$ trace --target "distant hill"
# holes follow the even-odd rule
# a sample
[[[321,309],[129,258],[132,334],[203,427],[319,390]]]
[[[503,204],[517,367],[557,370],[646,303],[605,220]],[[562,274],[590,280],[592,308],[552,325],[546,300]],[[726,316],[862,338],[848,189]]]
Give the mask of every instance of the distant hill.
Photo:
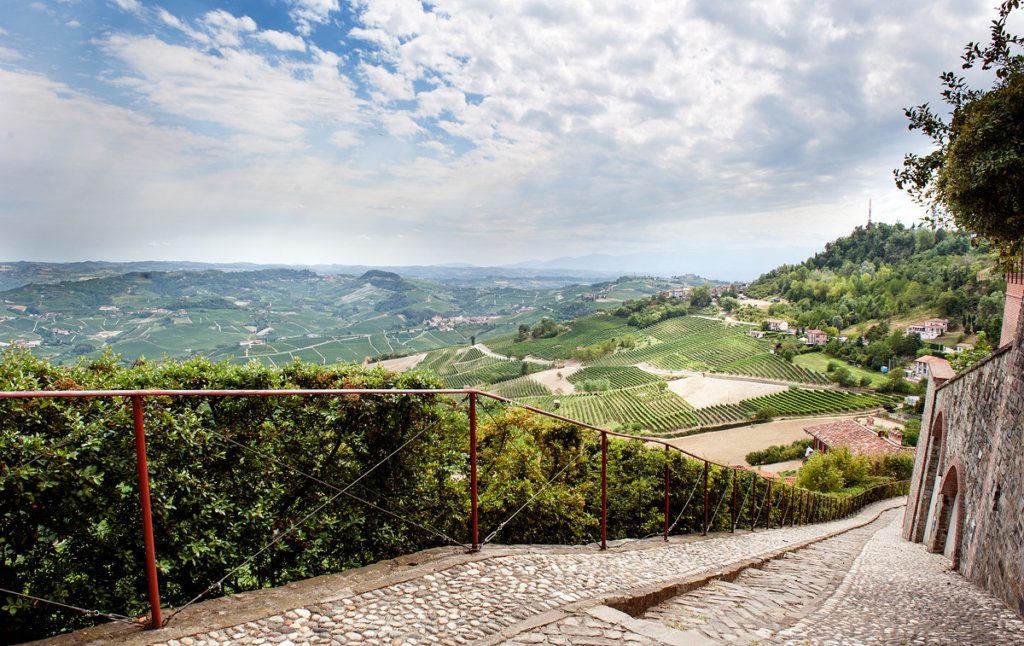
[[[413,353],[513,333],[522,324],[535,324],[542,319],[569,320],[649,293],[681,286],[678,281],[646,278],[625,278],[591,285],[541,279],[485,278],[477,282],[433,282],[374,268],[355,274],[323,274],[307,269],[285,268],[261,269],[242,268],[159,271],[148,269],[98,277],[121,266],[107,263],[84,263],[77,266],[27,263],[17,268],[20,275],[47,279],[0,291],[0,347],[12,344],[31,347],[33,352],[59,363],[71,363],[81,356],[93,356],[109,348],[130,362],[139,357],[183,359],[196,354],[245,361],[255,358],[269,365],[298,359],[323,364]]]
[[[918,316],[939,316],[950,319],[956,329],[970,333],[979,330],[999,330],[1005,287],[1000,275],[993,274],[987,246],[963,233],[875,223],[869,227],[858,227],[849,235],[827,244],[825,249],[800,264],[784,265],[763,274],[746,288],[746,295],[759,298],[778,297],[791,302],[772,305],[771,313],[806,328],[830,326],[840,329],[869,322]]]

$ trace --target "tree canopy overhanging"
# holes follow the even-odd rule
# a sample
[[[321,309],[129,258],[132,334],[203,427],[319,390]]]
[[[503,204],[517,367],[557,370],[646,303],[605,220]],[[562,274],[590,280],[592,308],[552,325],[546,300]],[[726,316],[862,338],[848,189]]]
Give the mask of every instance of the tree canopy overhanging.
[[[918,202],[930,208],[930,215],[924,219],[933,225],[953,225],[986,238],[998,254],[1000,264],[1007,268],[1021,262],[1024,247],[1024,56],[1021,52],[1024,38],[1006,32],[1006,21],[1011,12],[1019,8],[1020,0],[1008,0],[1000,6],[998,19],[993,22],[990,43],[983,47],[977,43],[968,43],[963,54],[963,70],[978,66],[984,70],[994,70],[996,79],[992,88],[983,90],[969,88],[964,79],[951,72],[942,73],[942,99],[952,108],[948,121],[925,104],[905,110],[911,130],[922,130],[938,148],[927,155],[906,154],[902,168],[894,171],[897,186],[911,194]]]

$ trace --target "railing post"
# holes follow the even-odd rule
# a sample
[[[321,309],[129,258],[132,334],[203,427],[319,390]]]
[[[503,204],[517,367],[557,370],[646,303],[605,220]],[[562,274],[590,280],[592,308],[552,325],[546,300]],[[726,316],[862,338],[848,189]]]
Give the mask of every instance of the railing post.
[[[669,534],[669,523],[670,503],[669,499],[670,483],[669,460],[669,448],[666,444],[664,454],[665,460],[664,479],[665,479],[664,502],[664,540],[667,541]]]
[[[607,433],[602,431],[601,436],[601,457],[602,461],[601,470],[601,484],[602,506],[601,527],[601,550],[607,550]]]
[[[706,459],[704,462],[703,485],[703,535],[707,536],[708,530],[709,519],[708,510],[708,479],[709,463]]]
[[[757,503],[757,477],[756,473],[752,473],[752,483],[751,487],[752,493],[752,504],[750,512],[750,531],[755,531],[755,526]]]
[[[731,506],[731,533],[735,533],[737,521],[737,470],[733,469],[732,503]]]
[[[471,552],[479,552],[478,517],[478,488],[477,455],[476,393],[470,392],[469,397],[469,404],[470,480],[471,514],[470,524],[471,528]]]
[[[768,479],[767,484],[767,502],[766,525],[766,529],[770,529],[771,525],[772,501],[772,481]]]
[[[151,622],[148,628],[153,629],[162,628],[157,572],[155,558],[155,544],[151,512],[150,496],[145,441],[145,434],[142,403],[141,397],[136,395],[131,397],[139,484],[139,492],[142,517],[149,599],[151,610]]]

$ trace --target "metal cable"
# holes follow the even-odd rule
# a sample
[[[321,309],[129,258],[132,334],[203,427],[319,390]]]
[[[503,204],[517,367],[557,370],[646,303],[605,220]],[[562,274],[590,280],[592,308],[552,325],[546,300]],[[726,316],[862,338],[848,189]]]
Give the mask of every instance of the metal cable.
[[[29,599],[37,602],[41,602],[61,607],[75,611],[87,616],[95,616],[104,617],[116,621],[133,625],[138,626],[141,622],[135,618],[117,614],[87,609],[18,592],[2,588],[0,588],[0,593],[8,594]]]
[[[670,535],[681,519],[693,497],[697,487],[700,482],[700,477],[695,479],[694,485],[687,500],[674,521],[669,528],[668,533]]]
[[[717,514],[720,509],[722,504],[726,497],[726,493],[727,488],[723,489],[723,493],[716,508],[709,521],[708,528],[709,529],[713,526],[715,518],[717,517]]]
[[[745,508],[746,502],[752,489],[754,481],[752,478],[751,484],[748,487],[736,516],[737,520],[732,526],[732,529],[734,532],[742,516],[743,509]]]
[[[770,488],[766,487],[765,497],[758,509],[757,514],[755,518],[753,523],[753,527],[756,528],[758,522],[760,517],[760,513],[764,510],[766,503],[771,492]],[[755,505],[756,507],[756,500]]]
[[[164,626],[172,618],[183,610],[196,602],[211,591],[222,586],[224,581],[289,535],[293,531],[302,525],[341,496],[346,494],[348,490],[359,482],[424,433],[438,424],[442,420],[438,419],[432,424],[421,430],[362,474],[342,488],[338,489],[336,493],[297,522],[293,523],[287,530],[280,531],[278,536],[269,542],[262,548],[248,557],[237,566],[197,595],[183,606],[174,612],[164,621]]]
[[[579,453],[570,461],[564,466],[536,492],[518,509],[513,514],[503,521],[482,541],[481,546],[488,543],[512,520],[527,507],[571,466],[574,464],[583,456],[587,449],[585,442]]]
[[[370,507],[431,533],[455,545],[468,548],[469,546],[430,526],[424,525],[383,508],[361,497],[303,471],[291,465],[281,461],[265,453],[242,444],[216,431],[209,432],[221,437],[224,441],[261,456],[288,470],[298,474],[331,490],[343,493],[347,496]]]
[[[79,439],[76,434],[72,434],[56,445],[51,447],[44,448],[38,455],[30,460],[21,463],[16,466],[10,468],[7,473],[0,480],[0,485],[4,484],[7,480],[14,476],[16,472],[32,464],[46,456],[53,457],[53,453],[74,441]]]

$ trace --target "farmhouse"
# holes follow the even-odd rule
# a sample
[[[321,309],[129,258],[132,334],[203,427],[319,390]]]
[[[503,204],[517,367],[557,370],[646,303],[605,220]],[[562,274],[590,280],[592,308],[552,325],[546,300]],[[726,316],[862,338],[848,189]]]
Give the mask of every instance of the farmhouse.
[[[784,331],[788,330],[788,323],[784,320],[773,318],[767,318],[766,321],[770,330],[775,331]]]
[[[825,453],[832,449],[845,446],[853,453],[862,455],[897,454],[914,450],[908,447],[901,447],[902,437],[901,433],[882,430],[876,432],[850,419],[843,419],[838,421],[803,428],[813,439],[813,449]]]
[[[918,379],[936,377],[946,379],[951,378],[954,374],[951,365],[944,359],[930,355],[925,355],[915,360],[908,370],[908,377]]]
[[[906,329],[907,334],[915,333],[919,334],[922,340],[932,340],[944,334],[948,331],[948,323],[947,319],[933,318],[920,323],[916,323],[909,325]]]
[[[816,329],[807,330],[806,336],[808,345],[825,345],[828,341],[828,335],[823,331]]]

